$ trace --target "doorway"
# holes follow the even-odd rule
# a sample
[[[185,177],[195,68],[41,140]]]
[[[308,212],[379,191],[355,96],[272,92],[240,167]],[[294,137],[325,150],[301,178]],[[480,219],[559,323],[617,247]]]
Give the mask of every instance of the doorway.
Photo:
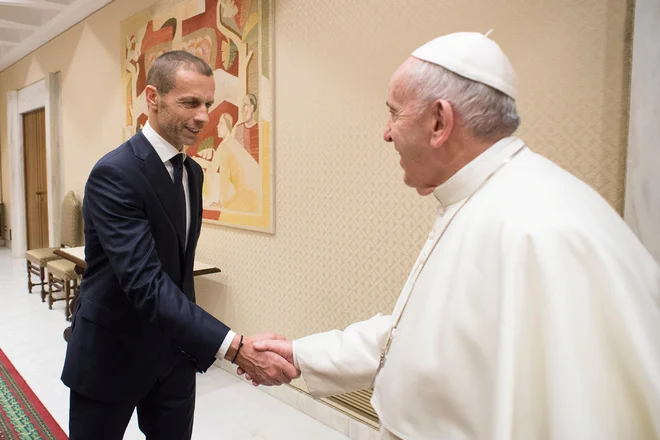
[[[10,170],[11,213],[10,232],[13,228],[13,240],[8,243],[12,249],[12,255],[16,258],[23,258],[27,249],[27,227],[26,190],[23,115],[39,109],[45,109],[46,144],[46,161],[47,191],[48,221],[48,229],[49,247],[57,247],[60,243],[60,214],[63,177],[61,165],[61,111],[60,72],[50,73],[43,79],[21,89],[7,92],[7,127]]]
[[[25,185],[26,215],[27,249],[49,248],[48,213],[48,190],[47,179],[46,146],[45,108],[40,109],[23,114],[24,167]]]

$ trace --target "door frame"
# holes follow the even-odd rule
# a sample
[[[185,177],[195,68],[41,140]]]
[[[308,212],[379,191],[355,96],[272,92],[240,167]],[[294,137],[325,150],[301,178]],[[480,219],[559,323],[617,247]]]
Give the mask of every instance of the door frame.
[[[47,196],[49,243],[49,247],[59,247],[61,242],[60,232],[62,189],[61,144],[61,103],[60,72],[48,73],[47,77],[25,88],[7,92],[8,142],[9,151],[11,198],[12,255],[17,258],[24,257],[27,247],[24,153],[22,115],[41,108],[45,108],[46,152],[46,162],[48,197]]]

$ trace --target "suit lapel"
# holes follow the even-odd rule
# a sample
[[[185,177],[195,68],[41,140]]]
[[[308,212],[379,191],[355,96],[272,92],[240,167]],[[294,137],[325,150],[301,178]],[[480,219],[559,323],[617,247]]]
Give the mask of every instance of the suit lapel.
[[[164,164],[154,149],[140,131],[130,141],[133,146],[134,153],[143,160],[141,170],[156,193],[173,227],[176,231],[180,246],[182,256],[185,242],[185,230],[181,228],[178,221],[176,220],[181,208],[177,205],[176,198],[172,196],[174,189],[174,184]]]

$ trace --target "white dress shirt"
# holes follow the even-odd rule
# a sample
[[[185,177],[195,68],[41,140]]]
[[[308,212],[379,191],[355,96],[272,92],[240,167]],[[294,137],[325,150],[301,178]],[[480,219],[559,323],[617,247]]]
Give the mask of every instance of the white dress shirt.
[[[187,156],[184,152],[181,152],[162,137],[150,126],[148,121],[142,131],[143,134],[152,146],[165,166],[174,183],[173,166],[170,160],[178,154],[182,154],[184,164]],[[190,226],[190,207],[189,184],[187,171],[184,165],[183,170],[182,182],[184,191],[186,210],[186,220],[185,245],[187,248]],[[236,334],[230,329],[215,357],[223,360],[228,349]]]

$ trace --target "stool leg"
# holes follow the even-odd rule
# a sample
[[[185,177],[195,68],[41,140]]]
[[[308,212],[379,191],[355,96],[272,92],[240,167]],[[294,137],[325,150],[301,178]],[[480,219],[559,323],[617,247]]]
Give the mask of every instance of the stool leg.
[[[49,309],[53,310],[52,309],[53,301],[53,277],[51,273],[49,273],[48,276],[49,291],[48,296],[48,301]]]
[[[71,281],[69,280],[65,280],[64,282],[65,298],[65,319],[69,321],[70,312],[69,305],[71,289]]]
[[[45,285],[46,287],[45,273],[45,269],[42,265],[40,268],[41,292],[41,296],[42,300],[43,303],[46,295]]]
[[[71,299],[69,305],[69,321],[71,321],[72,315],[77,297],[79,292],[79,282],[78,278],[75,278],[73,282],[73,289],[71,293]]]
[[[33,286],[31,280],[31,263],[28,259],[27,263],[27,267],[28,283],[28,288],[30,295],[32,292],[32,288]]]
[[[71,298],[70,311],[70,317],[72,317],[73,310],[75,310],[76,303],[78,299],[80,289],[79,286],[79,282],[77,278],[74,282],[74,291]]]

